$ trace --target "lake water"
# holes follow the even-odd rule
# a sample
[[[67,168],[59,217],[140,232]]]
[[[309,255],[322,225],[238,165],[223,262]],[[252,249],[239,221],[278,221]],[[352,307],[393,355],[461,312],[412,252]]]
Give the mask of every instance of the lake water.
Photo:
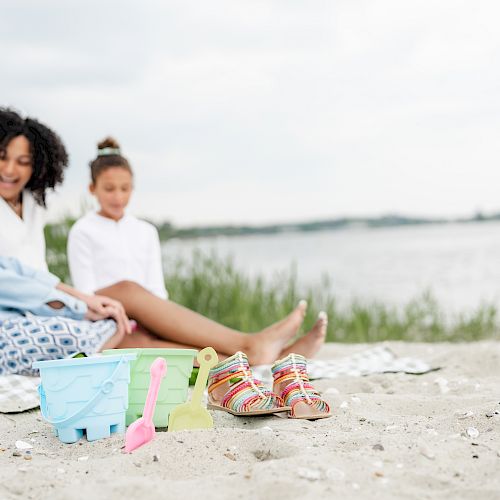
[[[350,228],[337,231],[232,237],[203,238],[188,240],[170,240],[163,245],[165,265],[180,256],[190,258],[195,248],[207,253],[213,250],[221,257],[232,256],[237,268],[249,275],[263,275],[270,278],[295,264],[299,283],[306,286],[321,286],[323,274],[329,275],[331,290],[341,303],[346,303],[354,298],[370,301],[374,300],[401,306],[427,290],[431,291],[448,312],[472,310],[482,302],[500,302],[500,222],[477,223],[381,228]]]

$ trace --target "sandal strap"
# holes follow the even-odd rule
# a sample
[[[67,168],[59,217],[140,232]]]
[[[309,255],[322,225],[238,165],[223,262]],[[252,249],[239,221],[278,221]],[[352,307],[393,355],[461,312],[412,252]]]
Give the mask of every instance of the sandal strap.
[[[309,377],[307,371],[307,360],[302,356],[297,354],[291,353],[284,359],[276,361],[272,367],[272,372],[275,385],[276,384],[288,381],[301,381],[304,383],[309,383]]]
[[[292,406],[299,401],[304,401],[312,405],[314,401],[323,401],[323,400],[319,392],[311,384],[300,380],[296,380],[286,385],[283,390],[281,396],[287,406]]]
[[[281,395],[284,401],[284,404],[291,407],[291,412],[292,416],[295,416],[295,407],[298,403],[303,402],[322,413],[330,413],[330,408],[327,402],[323,399],[318,391],[309,383],[292,382],[286,386]]]
[[[226,381],[241,376],[253,377],[246,354],[238,351],[232,356],[222,361],[210,370],[210,383],[217,383],[221,381]]]
[[[212,392],[214,390],[218,387],[231,380],[235,379],[235,382],[239,382],[239,381],[248,377],[248,371],[239,371],[237,372],[233,372],[217,379],[212,379],[208,388],[208,392]]]
[[[265,387],[263,383],[256,379],[251,380],[243,380],[235,384],[225,395],[221,402],[222,406],[229,408],[235,411],[242,412],[252,410],[268,410],[274,408],[283,406],[283,399]]]
[[[286,357],[282,359],[275,362],[272,367],[272,373],[275,380],[278,377],[285,375],[292,375],[296,373],[302,377],[308,380],[307,365],[307,361],[302,355],[291,353]]]

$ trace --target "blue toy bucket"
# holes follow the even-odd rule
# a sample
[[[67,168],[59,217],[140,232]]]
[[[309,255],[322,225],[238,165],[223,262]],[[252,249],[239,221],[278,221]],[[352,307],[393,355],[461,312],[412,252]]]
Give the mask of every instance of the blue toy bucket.
[[[66,359],[35,362],[32,367],[40,370],[41,382],[39,388],[41,413],[45,420],[53,425],[57,436],[63,443],[75,443],[86,433],[88,441],[109,437],[111,433],[125,433],[125,417],[128,406],[128,386],[130,379],[130,362],[137,357],[133,354],[122,354],[124,355]]]

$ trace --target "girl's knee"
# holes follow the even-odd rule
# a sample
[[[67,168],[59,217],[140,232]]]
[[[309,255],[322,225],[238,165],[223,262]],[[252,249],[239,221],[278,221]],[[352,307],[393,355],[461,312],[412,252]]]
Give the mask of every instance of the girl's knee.
[[[145,290],[142,286],[135,282],[128,280],[123,280],[113,285],[113,287],[119,290],[124,292],[131,293]]]

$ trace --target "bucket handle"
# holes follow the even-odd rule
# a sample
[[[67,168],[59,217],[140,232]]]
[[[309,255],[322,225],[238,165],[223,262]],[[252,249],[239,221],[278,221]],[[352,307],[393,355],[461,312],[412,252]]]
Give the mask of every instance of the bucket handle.
[[[100,402],[104,395],[108,394],[114,389],[115,379],[125,358],[122,356],[116,368],[109,378],[104,381],[100,386],[98,391],[85,405],[72,415],[69,417],[61,419],[51,419],[48,415],[48,407],[46,399],[46,395],[42,384],[39,384],[38,388],[38,392],[40,396],[40,407],[41,413],[45,420],[53,425],[58,426],[65,427],[70,425],[76,421]]]

